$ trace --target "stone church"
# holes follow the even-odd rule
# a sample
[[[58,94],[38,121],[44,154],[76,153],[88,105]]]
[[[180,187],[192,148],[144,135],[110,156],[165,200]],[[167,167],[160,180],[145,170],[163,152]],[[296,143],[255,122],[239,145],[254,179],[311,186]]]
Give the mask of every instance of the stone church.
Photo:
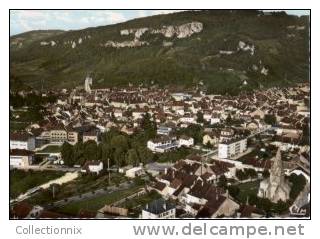
[[[277,203],[279,200],[286,201],[289,199],[290,187],[290,183],[285,179],[283,169],[283,165],[282,163],[280,147],[279,148],[270,171],[270,177],[267,179],[263,180],[260,184],[259,193],[258,191],[258,196],[263,198],[267,198],[271,201],[275,203]]]

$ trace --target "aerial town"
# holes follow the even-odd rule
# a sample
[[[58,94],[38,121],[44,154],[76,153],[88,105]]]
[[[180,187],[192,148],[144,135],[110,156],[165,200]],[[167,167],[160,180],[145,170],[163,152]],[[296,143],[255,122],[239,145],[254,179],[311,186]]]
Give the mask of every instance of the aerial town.
[[[262,89],[235,95],[209,95],[199,87],[177,92],[176,89],[166,89],[156,86],[93,88],[94,79],[87,75],[83,85],[73,89],[10,92],[10,219],[31,218],[163,218],[246,218],[293,217],[305,218],[310,217],[310,84],[298,84],[294,87]]]

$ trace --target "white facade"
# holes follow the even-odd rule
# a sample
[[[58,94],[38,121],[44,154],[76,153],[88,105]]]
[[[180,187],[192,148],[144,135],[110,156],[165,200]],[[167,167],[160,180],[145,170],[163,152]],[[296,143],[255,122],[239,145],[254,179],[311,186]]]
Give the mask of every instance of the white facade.
[[[166,219],[175,218],[176,214],[176,209],[174,205],[167,204],[163,199],[159,199],[155,201],[154,201],[151,203],[146,205],[144,209],[142,211],[141,217],[144,219]]]
[[[96,135],[84,135],[83,138],[83,142],[86,142],[92,140],[92,141],[96,141],[96,143],[98,143],[98,139]]]
[[[30,138],[26,141],[14,140],[10,140],[10,149],[17,149],[34,150],[35,148],[35,138],[33,137],[28,137]]]
[[[88,169],[90,172],[99,174],[99,173],[103,168],[103,163],[101,162],[97,165],[88,165]]]
[[[193,98],[192,97],[192,95],[183,93],[173,93],[171,96],[177,101],[181,101],[185,100]]]
[[[170,150],[174,149],[178,147],[178,145],[175,140],[171,139],[165,139],[161,140],[155,140],[157,141],[150,140],[147,142],[147,146],[152,152],[156,152],[161,153],[166,152]]]
[[[146,113],[145,112],[135,111],[133,113],[132,111],[132,116],[134,120],[140,119],[144,118],[143,117]]]
[[[236,141],[220,143],[218,149],[218,157],[224,159],[226,159],[237,155],[246,151],[247,147],[247,138]]]
[[[126,171],[126,176],[129,178],[134,178],[143,174],[144,172],[142,168],[140,167],[136,167],[132,168]]]
[[[210,120],[210,124],[215,124],[220,123],[220,118],[211,118]]]
[[[142,218],[145,219],[166,219],[175,218],[176,210],[175,208],[174,208],[160,214],[154,214],[150,212],[143,210],[142,211]]]
[[[179,120],[179,122],[186,123],[196,123],[196,119],[193,117],[181,117]]]
[[[10,155],[10,166],[15,167],[26,167],[32,164],[33,157],[31,156],[22,156],[14,155]]]
[[[172,128],[163,126],[160,126],[157,130],[157,134],[162,135],[168,135],[172,132]]]
[[[179,144],[180,148],[182,146],[190,147],[194,145],[194,139],[190,137],[191,138],[186,139],[184,138],[180,138],[179,140]]]

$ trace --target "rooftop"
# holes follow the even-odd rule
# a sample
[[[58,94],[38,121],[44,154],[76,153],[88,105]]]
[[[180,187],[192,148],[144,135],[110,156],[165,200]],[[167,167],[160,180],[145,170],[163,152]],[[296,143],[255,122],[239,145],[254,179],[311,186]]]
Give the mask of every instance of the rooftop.
[[[167,211],[175,208],[175,205],[169,202],[164,200],[165,199],[160,198],[160,199],[155,200],[148,204],[147,204],[143,210],[155,214],[160,214]]]

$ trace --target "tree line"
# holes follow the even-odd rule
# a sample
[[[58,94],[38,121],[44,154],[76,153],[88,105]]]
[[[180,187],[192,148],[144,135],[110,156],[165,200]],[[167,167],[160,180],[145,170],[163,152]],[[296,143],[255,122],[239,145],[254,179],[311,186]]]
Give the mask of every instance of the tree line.
[[[150,115],[146,114],[143,118],[141,124],[142,130],[136,132],[132,135],[125,134],[114,128],[111,129],[101,135],[101,141],[98,145],[95,141],[79,142],[74,145],[72,145],[66,142],[62,145],[61,153],[65,164],[69,166],[78,165],[83,165],[88,160],[101,160],[106,166],[109,159],[110,166],[115,165],[119,167],[126,165],[137,165],[140,163],[147,163],[153,160],[154,155],[146,146],[147,141],[151,138],[155,137],[156,133],[156,125],[151,119]]]

